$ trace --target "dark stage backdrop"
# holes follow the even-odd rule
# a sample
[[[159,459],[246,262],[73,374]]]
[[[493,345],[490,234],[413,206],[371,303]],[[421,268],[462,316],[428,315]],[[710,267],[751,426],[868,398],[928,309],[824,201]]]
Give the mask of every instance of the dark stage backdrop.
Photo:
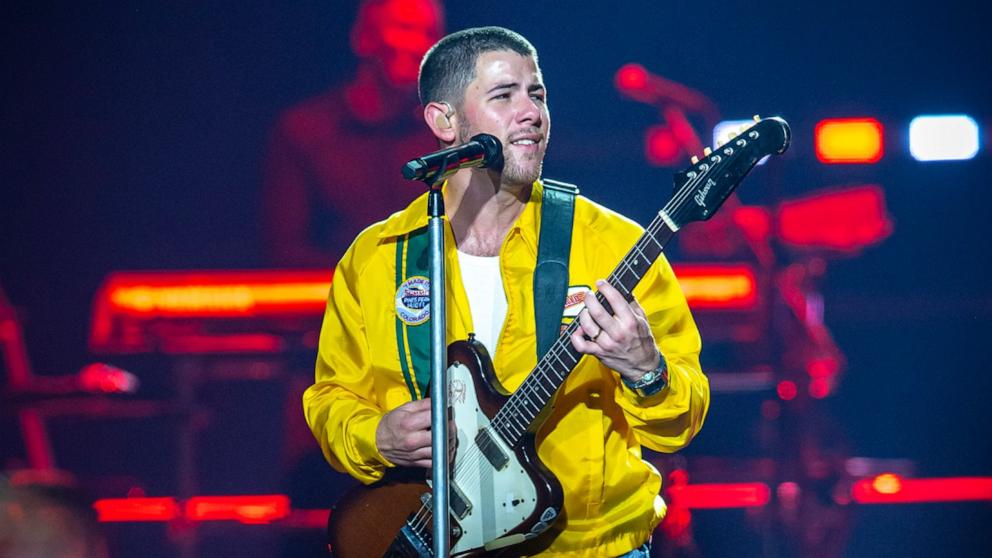
[[[507,0],[500,2],[452,2],[447,8],[448,30],[486,24],[506,25],[530,38],[540,51],[554,124],[545,175],[579,183],[588,196],[645,224],[670,192],[672,169],[648,166],[643,155],[643,132],[658,119],[653,108],[622,99],[611,84],[617,67],[630,61],[707,93],[727,117],[780,114],[791,121],[796,137],[775,192],[757,172],[741,191],[743,202],[759,204],[837,184],[879,183],[884,187],[896,233],[859,257],[830,262],[824,289],[827,322],[850,363],[838,394],[826,402],[857,456],[913,458],[923,476],[989,475],[992,462],[992,416],[987,399],[992,391],[986,344],[992,332],[988,199],[992,43],[974,2],[685,2],[541,3]],[[0,282],[23,315],[33,363],[38,373],[68,373],[86,361],[86,338],[91,299],[100,280],[113,269],[260,268],[259,196],[260,164],[268,130],[280,110],[347,78],[353,65],[346,35],[355,8],[334,1],[282,3],[194,2],[24,3],[6,8],[3,22],[2,171],[0,202]],[[942,555],[948,530],[966,554],[981,554],[989,507],[928,507],[866,512],[854,529],[848,555],[886,554],[886,547],[917,555]],[[913,115],[946,112],[971,114],[983,127],[983,145],[976,160],[958,163],[918,164],[909,157],[905,130]],[[815,162],[811,129],[820,118],[871,115],[888,126],[886,155],[878,165],[828,167]]]

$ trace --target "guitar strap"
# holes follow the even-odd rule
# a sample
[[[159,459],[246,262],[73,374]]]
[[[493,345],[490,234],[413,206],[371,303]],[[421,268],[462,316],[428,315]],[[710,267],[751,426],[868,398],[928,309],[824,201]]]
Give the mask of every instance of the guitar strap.
[[[561,322],[568,285],[569,257],[574,214],[574,202],[579,190],[576,185],[545,179],[541,181],[544,187],[538,248],[538,254],[533,281],[533,286],[538,360],[549,350],[561,333]]]
[[[429,276],[428,232],[426,227],[409,232],[396,240],[396,292],[395,297],[397,350],[404,380],[414,400],[423,399],[430,377]],[[542,178],[543,191],[537,263],[534,274],[534,296],[538,360],[548,350],[560,334],[561,320],[568,283],[568,267],[575,198],[579,191],[576,186]]]

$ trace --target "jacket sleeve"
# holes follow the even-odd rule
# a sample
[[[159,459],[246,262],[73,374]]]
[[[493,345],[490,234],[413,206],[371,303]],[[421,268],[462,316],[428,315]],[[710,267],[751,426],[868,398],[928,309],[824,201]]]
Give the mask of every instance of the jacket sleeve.
[[[669,263],[662,255],[634,290],[635,297],[645,311],[656,342],[668,369],[669,385],[658,393],[647,397],[640,397],[617,381],[616,398],[643,445],[657,451],[674,452],[686,446],[701,428],[707,412],[710,398],[709,383],[699,364],[700,337],[681,289]]]
[[[385,468],[392,465],[377,449],[375,436],[377,427],[385,411],[378,405],[373,385],[366,331],[357,288],[359,276],[356,268],[355,244],[348,251],[336,268],[320,334],[314,385],[310,386],[303,395],[303,405],[305,417],[326,458],[335,469],[349,474],[366,484],[372,483],[383,476]]]

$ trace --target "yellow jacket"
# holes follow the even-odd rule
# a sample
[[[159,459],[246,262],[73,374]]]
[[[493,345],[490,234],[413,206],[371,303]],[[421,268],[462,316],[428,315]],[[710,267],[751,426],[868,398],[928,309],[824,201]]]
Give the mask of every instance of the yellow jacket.
[[[575,556],[618,556],[644,543],[664,514],[665,506],[659,494],[662,479],[654,467],[641,459],[641,445],[669,453],[684,447],[701,428],[709,403],[709,385],[699,366],[700,337],[668,261],[662,255],[633,292],[646,313],[669,371],[670,386],[644,400],[622,385],[618,374],[586,355],[560,388],[553,409],[537,434],[537,454],[563,485],[564,515],[550,532],[561,530],[542,555]],[[339,262],[334,276],[320,336],[315,382],[302,397],[306,419],[330,464],[366,483],[377,481],[392,464],[377,451],[375,430],[383,414],[412,399],[399,362],[396,337],[395,278],[397,237],[426,225],[426,193],[405,209],[363,231]],[[499,258],[509,310],[492,359],[498,378],[506,389],[514,391],[537,364],[532,289],[543,186],[536,182],[530,200],[503,243]],[[590,286],[608,275],[643,232],[639,225],[580,196],[576,200],[570,259],[570,286]],[[447,341],[465,339],[473,329],[468,300],[462,286],[454,239],[449,225],[446,230]]]

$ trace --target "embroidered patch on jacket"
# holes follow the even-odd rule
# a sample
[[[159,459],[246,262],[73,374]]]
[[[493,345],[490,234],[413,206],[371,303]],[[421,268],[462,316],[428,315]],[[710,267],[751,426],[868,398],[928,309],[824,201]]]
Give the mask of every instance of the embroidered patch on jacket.
[[[427,277],[419,276],[413,276],[402,282],[395,295],[395,306],[397,315],[401,321],[408,325],[419,325],[428,320],[430,312],[429,303],[430,282]]]
[[[570,286],[567,291],[563,312],[563,318],[575,318],[581,311],[585,307],[584,300],[587,294],[592,292],[590,287],[585,285],[578,285],[576,286]]]

